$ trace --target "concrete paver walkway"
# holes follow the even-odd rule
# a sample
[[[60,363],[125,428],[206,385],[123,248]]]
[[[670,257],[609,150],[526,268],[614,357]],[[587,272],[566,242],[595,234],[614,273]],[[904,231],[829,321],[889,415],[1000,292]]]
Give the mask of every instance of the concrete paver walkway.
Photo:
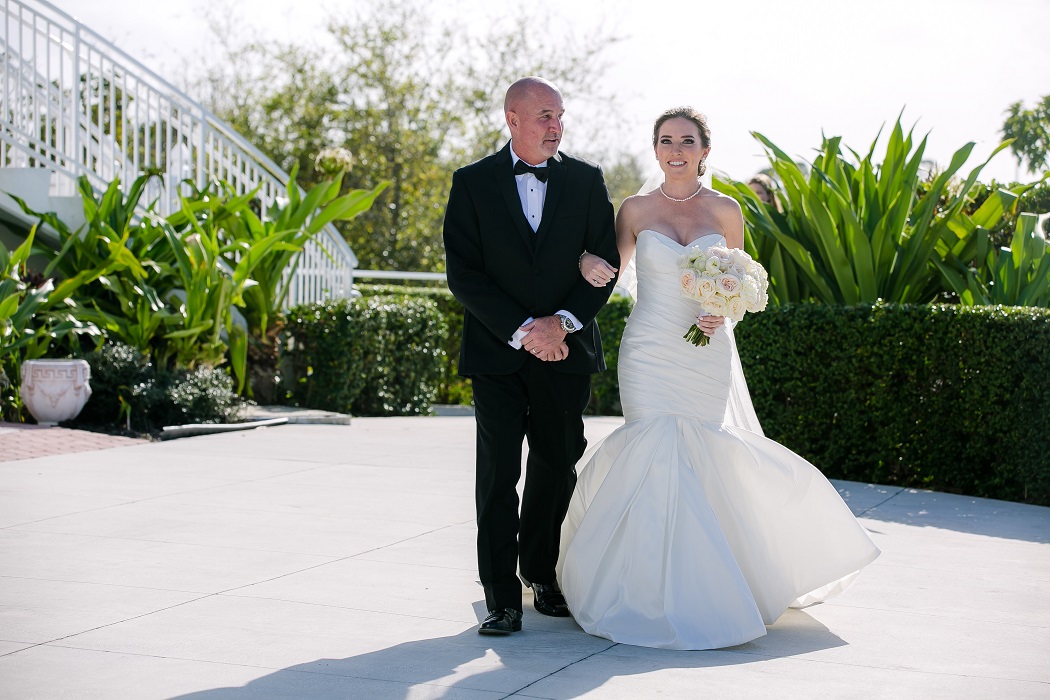
[[[584,634],[571,619],[544,618],[533,610],[526,590],[525,631],[506,638],[479,637],[475,631],[484,606],[474,561],[473,469],[474,431],[471,417],[355,419],[352,425],[292,425],[0,463],[0,698],[419,698],[968,697],[1050,698],[1050,509],[965,497],[844,482],[836,484],[884,553],[847,593],[826,604],[788,612],[759,640],[726,650],[675,653],[616,644]],[[586,423],[592,440],[610,432],[621,420],[595,417]]]

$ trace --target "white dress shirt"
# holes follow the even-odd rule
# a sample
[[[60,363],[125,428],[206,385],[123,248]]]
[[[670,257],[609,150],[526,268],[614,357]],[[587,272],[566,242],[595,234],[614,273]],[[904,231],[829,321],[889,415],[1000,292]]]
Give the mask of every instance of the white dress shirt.
[[[547,186],[547,182],[542,182],[531,172],[515,176],[517,189],[525,217],[534,232],[538,231],[541,221]],[[521,349],[522,341],[528,332],[518,328],[508,343],[516,349]],[[555,313],[568,316],[576,328],[580,329],[582,325],[578,319],[570,312],[566,310],[560,310]],[[511,142],[512,169],[520,159],[514,151],[513,141]],[[525,325],[535,319],[528,317],[521,325]],[[548,167],[546,161],[533,167]]]

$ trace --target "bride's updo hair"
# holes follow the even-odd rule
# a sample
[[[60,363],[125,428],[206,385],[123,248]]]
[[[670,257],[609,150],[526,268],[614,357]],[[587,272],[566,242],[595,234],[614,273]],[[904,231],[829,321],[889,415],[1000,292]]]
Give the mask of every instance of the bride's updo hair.
[[[655,150],[659,136],[660,127],[666,122],[675,118],[681,118],[689,120],[697,126],[703,148],[709,148],[711,144],[711,135],[706,116],[691,107],[683,106],[670,109],[662,113],[657,119],[654,125],[652,141]],[[698,176],[702,176],[706,171],[706,163],[702,160],[698,167]]]

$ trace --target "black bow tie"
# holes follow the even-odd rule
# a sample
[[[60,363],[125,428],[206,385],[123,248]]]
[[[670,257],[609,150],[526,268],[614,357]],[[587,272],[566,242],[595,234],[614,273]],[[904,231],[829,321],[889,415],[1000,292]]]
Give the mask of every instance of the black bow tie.
[[[546,182],[549,175],[549,167],[540,167],[532,166],[520,159],[515,163],[514,170],[514,176],[521,175],[528,173],[532,173],[540,182]]]

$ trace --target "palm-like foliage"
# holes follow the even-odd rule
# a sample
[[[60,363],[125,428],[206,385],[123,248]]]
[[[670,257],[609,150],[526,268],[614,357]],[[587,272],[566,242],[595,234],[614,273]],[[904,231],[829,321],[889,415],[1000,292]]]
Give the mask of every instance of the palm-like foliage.
[[[925,303],[934,300],[944,288],[934,260],[948,258],[964,259],[979,253],[972,235],[981,226],[990,227],[1002,213],[1005,201],[1016,196],[1003,190],[993,195],[975,215],[964,216],[968,193],[987,161],[975,167],[957,188],[952,181],[973,151],[973,142],[957,150],[947,168],[935,177],[924,195],[917,195],[926,137],[915,145],[911,131],[905,134],[899,119],[892,130],[881,164],[872,162],[878,136],[864,157],[848,148],[853,160],[844,157],[840,137],[826,138],[807,175],[793,159],[760,133],[753,134],[764,145],[774,173],[781,183],[780,209],[762,204],[746,185],[715,180],[715,189],[735,197],[741,204],[747,226],[746,247],[770,272],[770,297],[776,304],[812,300],[826,303],[851,304],[877,301]],[[1004,142],[991,155],[1006,147]]]
[[[53,214],[34,212],[20,201],[24,210],[56,229],[62,244],[59,252],[39,251],[52,257],[44,275],[60,280],[48,298],[73,304],[76,318],[99,327],[107,337],[148,354],[161,369],[192,369],[198,366],[216,367],[228,360],[242,390],[248,378],[249,341],[270,351],[256,354],[275,358],[276,323],[288,292],[287,286],[304,246],[332,221],[352,219],[369,208],[388,183],[383,183],[371,190],[353,190],[340,196],[341,174],[317,185],[303,195],[292,174],[287,190],[287,203],[275,204],[263,219],[251,210],[257,191],[237,195],[227,183],[214,182],[199,190],[187,182],[181,210],[167,217],[158,216],[151,205],[139,206],[150,175],[139,176],[124,194],[116,180],[99,196],[85,178],[79,182],[87,223],[74,232]],[[247,327],[234,322],[233,306],[242,307]]]
[[[970,305],[1050,306],[1050,243],[1036,231],[1039,217],[1031,213],[1021,213],[1018,218],[1015,232],[1010,246],[988,252],[979,266],[971,270],[959,265],[953,267],[944,263],[940,265],[943,273],[963,303]]]

